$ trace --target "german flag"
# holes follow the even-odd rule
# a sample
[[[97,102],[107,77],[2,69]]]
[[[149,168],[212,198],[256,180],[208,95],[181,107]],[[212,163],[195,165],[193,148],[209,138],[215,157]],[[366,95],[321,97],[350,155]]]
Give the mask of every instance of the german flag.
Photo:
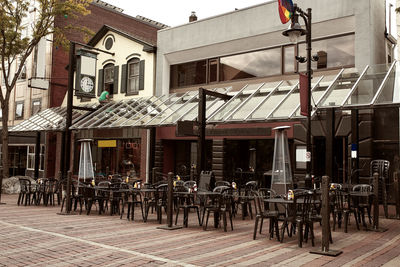
[[[279,6],[279,13],[282,24],[284,24],[288,22],[291,19],[293,11],[293,5],[292,0],[278,0]]]

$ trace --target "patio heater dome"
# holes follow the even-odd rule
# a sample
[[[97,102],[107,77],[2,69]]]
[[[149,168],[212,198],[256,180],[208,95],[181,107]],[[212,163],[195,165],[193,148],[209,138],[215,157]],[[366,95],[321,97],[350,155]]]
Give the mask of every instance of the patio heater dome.
[[[79,163],[79,168],[78,177],[79,181],[83,181],[86,182],[86,179],[93,180],[94,180],[94,175],[93,164],[92,160],[91,147],[90,145],[93,140],[91,139],[83,139],[78,141],[82,142],[81,143],[80,158]]]

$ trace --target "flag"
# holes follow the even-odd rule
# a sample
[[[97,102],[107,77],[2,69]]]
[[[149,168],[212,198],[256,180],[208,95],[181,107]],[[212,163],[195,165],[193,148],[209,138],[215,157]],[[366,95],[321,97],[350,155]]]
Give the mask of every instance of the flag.
[[[308,79],[308,75],[300,73],[299,72],[300,94],[300,114],[304,116],[307,116],[309,112],[308,110],[309,92]]]
[[[279,6],[279,13],[282,24],[284,24],[288,22],[291,19],[293,11],[293,5],[292,0],[278,0]]]

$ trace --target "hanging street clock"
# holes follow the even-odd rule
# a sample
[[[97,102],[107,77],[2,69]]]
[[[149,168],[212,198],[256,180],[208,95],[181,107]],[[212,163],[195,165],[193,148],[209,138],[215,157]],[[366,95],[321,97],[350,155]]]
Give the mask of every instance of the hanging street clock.
[[[97,53],[85,49],[81,49],[77,51],[76,67],[75,94],[77,97],[92,98],[96,97],[95,91],[96,91],[95,85],[96,83],[96,69]]]

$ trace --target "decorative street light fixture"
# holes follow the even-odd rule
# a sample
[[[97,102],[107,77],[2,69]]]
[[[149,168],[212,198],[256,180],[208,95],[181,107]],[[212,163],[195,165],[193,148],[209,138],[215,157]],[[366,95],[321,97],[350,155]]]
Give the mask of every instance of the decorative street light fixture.
[[[311,153],[312,149],[311,136],[311,86],[312,72],[311,65],[312,57],[311,52],[312,48],[311,43],[311,19],[312,17],[311,8],[307,8],[307,13],[302,10],[294,3],[291,18],[291,23],[288,29],[281,34],[288,37],[292,43],[297,43],[299,37],[306,35],[307,53],[307,58],[296,56],[296,60],[302,63],[307,62],[307,88],[306,93],[307,107],[306,111],[307,119],[307,123],[306,146],[307,149],[306,154],[306,174],[305,181],[307,187],[311,187]],[[298,17],[300,16],[304,19],[306,30],[303,29],[298,22]]]

